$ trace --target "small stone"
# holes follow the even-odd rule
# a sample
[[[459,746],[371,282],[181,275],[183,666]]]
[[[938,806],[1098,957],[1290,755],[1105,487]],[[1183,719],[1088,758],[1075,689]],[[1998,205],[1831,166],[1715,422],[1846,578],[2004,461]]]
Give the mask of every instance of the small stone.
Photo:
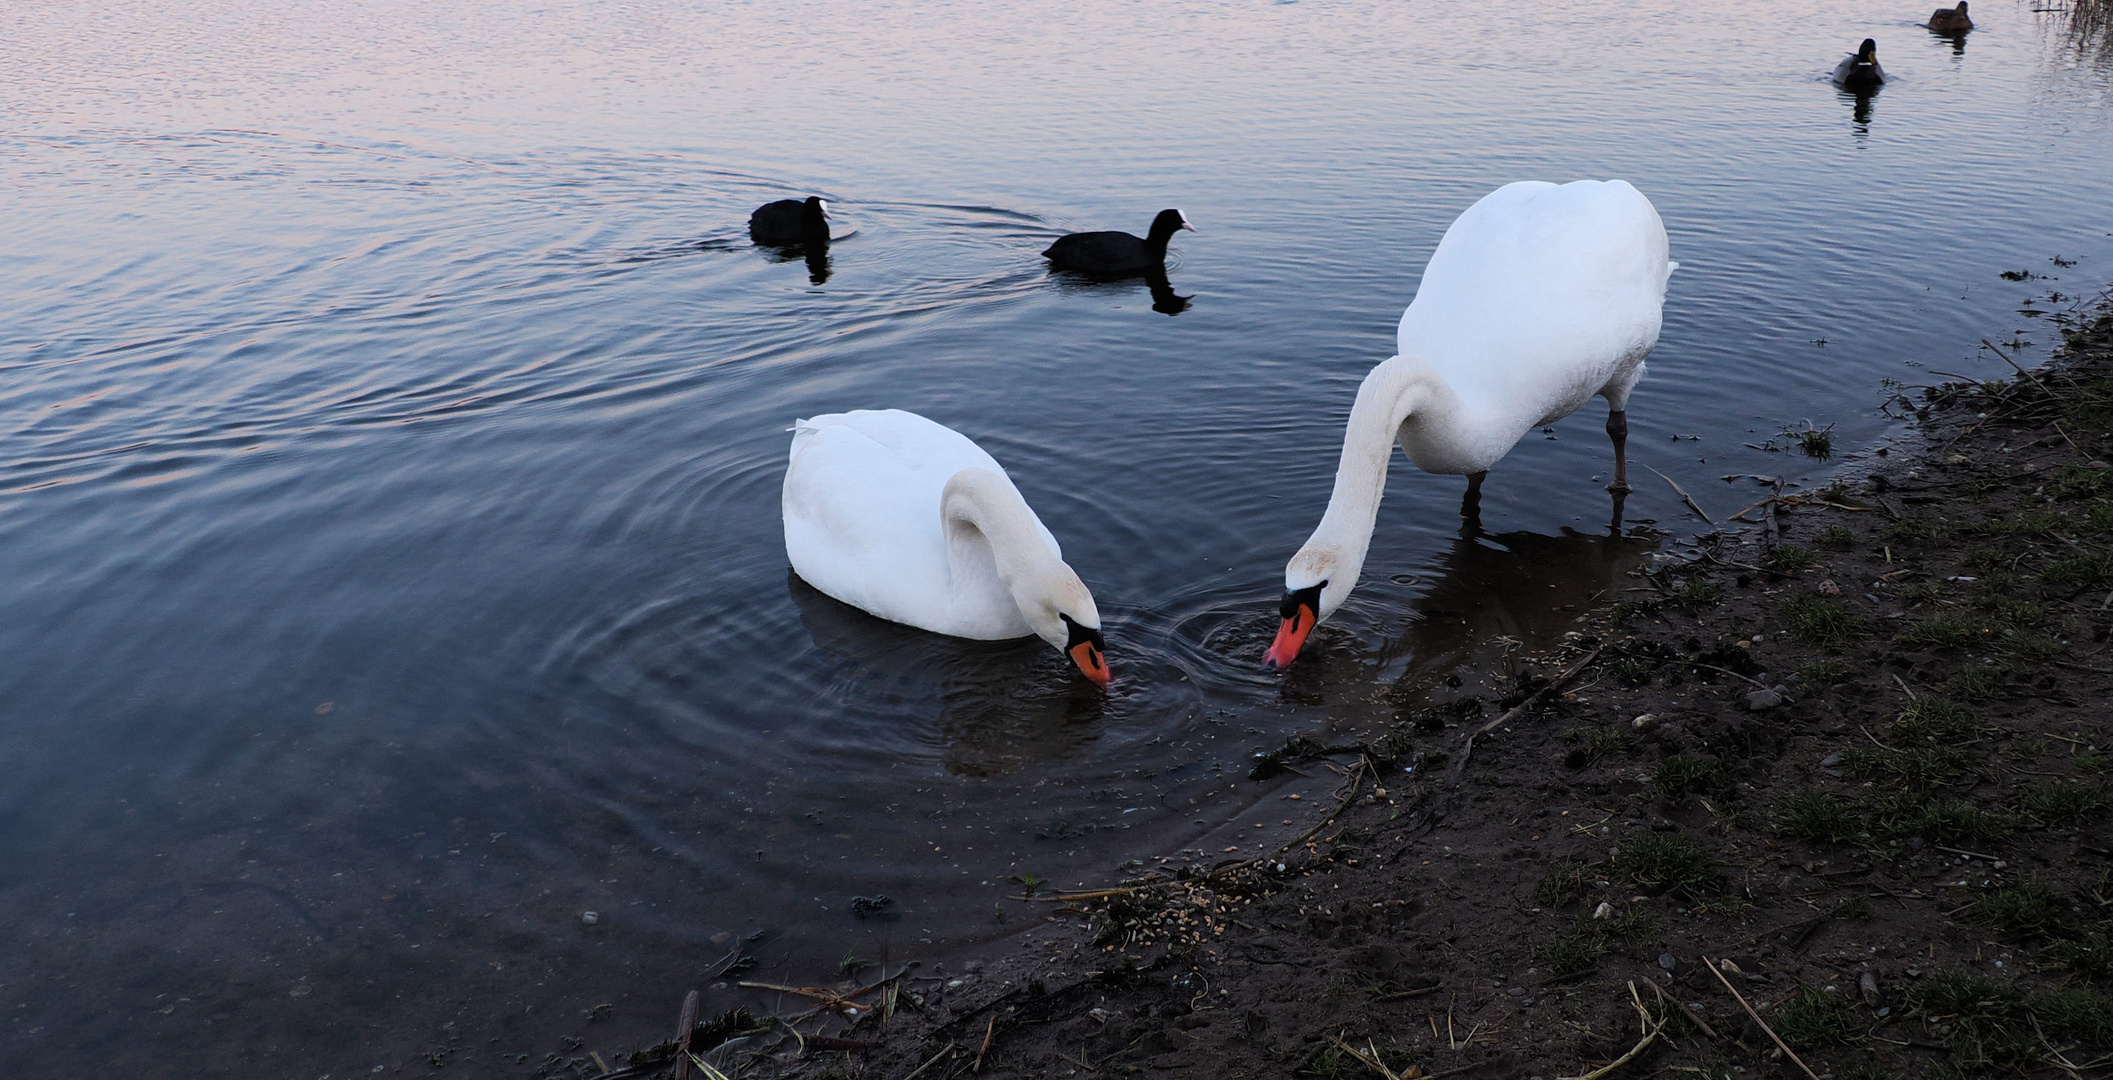
[[[599,916],[597,912],[589,910],[581,913],[581,921],[584,925],[591,926],[598,924],[599,920]]]
[[[1592,918],[1597,920],[1610,918],[1613,910],[1610,903],[1602,901],[1593,912]]]
[[[948,989],[955,989],[965,985],[965,979],[957,978],[949,981],[945,984]]]
[[[1660,719],[1654,714],[1647,713],[1636,716],[1632,721],[1632,727],[1639,732],[1648,731],[1656,727]]]
[[[970,960],[963,964],[964,970],[971,974],[980,973],[984,968],[983,962],[979,960]]]
[[[1658,966],[1667,971],[1672,971],[1676,965],[1677,961],[1675,957],[1669,953],[1661,953],[1657,959]]]
[[[1868,1006],[1876,1007],[1883,1003],[1875,970],[1867,969],[1859,974],[1858,982],[1860,995]]]
[[[1096,1021],[1103,1024],[1107,1023],[1111,1015],[1107,1009],[1097,1007],[1089,1010],[1087,1015]]]
[[[1843,759],[1843,754],[1840,752],[1835,752],[1822,759],[1820,765],[1824,768],[1830,768],[1839,765]]]
[[[1742,973],[1741,969],[1729,959],[1723,959],[1719,961],[1719,968],[1726,973],[1733,974],[1738,974]]]
[[[1840,596],[1842,593],[1842,587],[1836,584],[1831,580],[1820,582],[1820,596]]]
[[[1507,989],[1507,995],[1515,997],[1523,997],[1527,992],[1525,988],[1515,986]]]
[[[1773,689],[1763,689],[1750,692],[1744,697],[1745,707],[1750,711],[1764,711],[1779,706],[1783,699],[1782,694]]]
[[[2097,469],[2104,469],[2109,467],[2108,462],[2101,460],[2092,460],[2086,464],[2088,468]]]

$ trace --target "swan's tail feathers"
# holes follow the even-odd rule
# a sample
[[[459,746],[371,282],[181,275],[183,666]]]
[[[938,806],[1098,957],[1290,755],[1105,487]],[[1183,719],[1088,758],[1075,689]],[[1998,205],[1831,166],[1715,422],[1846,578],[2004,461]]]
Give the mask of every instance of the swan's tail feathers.
[[[1670,260],[1668,262],[1668,275],[1680,269],[1680,264],[1678,261]]]

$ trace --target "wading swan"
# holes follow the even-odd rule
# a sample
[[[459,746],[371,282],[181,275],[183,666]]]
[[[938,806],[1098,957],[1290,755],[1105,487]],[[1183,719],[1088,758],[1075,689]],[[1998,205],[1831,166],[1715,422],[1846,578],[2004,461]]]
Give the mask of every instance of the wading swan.
[[[1042,253],[1056,269],[1105,276],[1142,274],[1163,267],[1168,243],[1174,232],[1185,229],[1195,231],[1180,209],[1165,209],[1156,216],[1145,238],[1118,231],[1087,232],[1067,234],[1056,241]]]
[[[1398,354],[1376,366],[1361,383],[1348,420],[1331,498],[1321,522],[1287,566],[1279,632],[1266,655],[1270,664],[1288,666],[1315,625],[1335,612],[1356,585],[1372,536],[1393,446],[1398,442],[1413,463],[1429,473],[1468,475],[1470,501],[1477,496],[1483,475],[1528,432],[1572,413],[1594,395],[1606,397],[1616,465],[1610,492],[1625,494],[1626,401],[1659,334],[1664,293],[1672,269],[1664,226],[1650,201],[1624,180],[1570,183],[1518,182],[1485,196],[1452,223],[1425,268],[1418,291],[1398,325]]]
[[[995,459],[962,434],[916,414],[898,410],[860,410],[797,421],[781,498],[787,554],[797,575],[818,590],[879,617],[947,635],[988,641],[1037,635],[1066,654],[1084,675],[1103,686],[1110,680],[1095,599],[1062,558],[1059,546]]]

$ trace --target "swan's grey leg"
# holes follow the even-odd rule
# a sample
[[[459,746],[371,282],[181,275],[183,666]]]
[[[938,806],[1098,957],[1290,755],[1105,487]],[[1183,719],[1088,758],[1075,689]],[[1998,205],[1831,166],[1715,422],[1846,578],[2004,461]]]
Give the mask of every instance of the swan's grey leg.
[[[1625,410],[1610,410],[1606,424],[1606,430],[1613,444],[1615,463],[1614,481],[1606,488],[1611,494],[1627,494],[1631,490],[1626,481],[1626,470],[1625,447],[1628,430]]]
[[[1487,474],[1487,469],[1479,472],[1468,474],[1468,486],[1464,495],[1461,510],[1463,518],[1479,526],[1479,502],[1482,483]]]

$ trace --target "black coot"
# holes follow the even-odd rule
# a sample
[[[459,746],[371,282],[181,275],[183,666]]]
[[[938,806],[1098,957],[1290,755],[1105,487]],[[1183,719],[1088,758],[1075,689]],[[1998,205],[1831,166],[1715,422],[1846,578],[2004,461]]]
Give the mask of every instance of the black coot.
[[[1833,72],[1832,81],[1840,88],[1853,91],[1874,89],[1884,83],[1885,76],[1875,57],[1875,40],[1867,38],[1863,42],[1856,54],[1843,59]]]
[[[1121,231],[1073,233],[1060,238],[1042,253],[1057,269],[1104,276],[1120,276],[1140,274],[1163,267],[1168,242],[1174,232],[1183,229],[1195,231],[1179,209],[1165,209],[1156,216],[1146,238],[1142,239]]]
[[[786,199],[767,203],[754,211],[749,220],[749,230],[752,240],[759,245],[782,247],[826,247],[831,239],[827,204],[819,197],[810,197],[804,200]]]

